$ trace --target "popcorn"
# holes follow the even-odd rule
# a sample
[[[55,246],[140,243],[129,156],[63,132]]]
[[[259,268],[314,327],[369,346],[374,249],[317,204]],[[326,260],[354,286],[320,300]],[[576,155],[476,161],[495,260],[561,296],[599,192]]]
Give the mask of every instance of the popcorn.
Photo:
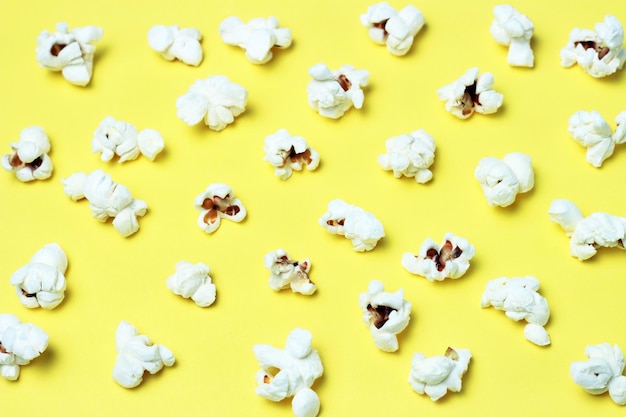
[[[239,17],[230,16],[222,21],[219,28],[219,33],[225,43],[229,45],[237,46],[245,50],[245,55],[248,60],[255,64],[264,64],[270,61],[273,57],[272,48],[276,47],[281,49],[289,47],[292,42],[292,35],[290,29],[278,27],[278,21],[274,16],[270,16],[268,19],[260,18],[251,19],[246,25]]]
[[[498,43],[509,47],[507,58],[507,62],[512,66],[534,67],[534,55],[530,43],[534,30],[534,26],[532,22],[526,15],[522,14],[510,5],[498,5],[494,7],[494,13],[495,17],[490,28],[490,32],[492,36]]]
[[[91,80],[93,72],[93,61],[96,48],[92,43],[101,39],[103,35],[103,31],[100,27],[90,26],[75,28],[70,31],[66,23],[57,23],[56,32],[49,32],[45,29],[37,38],[37,46],[36,50],[38,63],[43,67],[53,71],[61,71],[64,78],[71,83],[80,86],[86,86]]]
[[[198,29],[190,28],[179,29],[178,25],[164,26],[166,25],[155,25],[150,28],[147,35],[149,46],[167,60],[170,61],[177,59],[188,65],[197,66],[201,63],[203,56],[202,48],[200,44],[202,36]]]
[[[392,170],[395,178],[408,177],[414,177],[417,183],[426,183],[432,179],[432,173],[428,168],[434,163],[434,152],[436,147],[433,137],[421,129],[408,134],[404,134],[387,139],[386,144],[387,153],[379,155],[377,160],[379,165],[385,170]]]
[[[499,310],[505,311],[506,316],[516,321],[524,320],[528,323],[523,330],[525,338],[536,345],[545,346],[550,344],[550,338],[544,327],[549,320],[550,312],[546,299],[538,293],[539,285],[537,278],[530,276],[509,278],[502,277],[491,280],[487,283],[486,288],[482,295],[481,307],[486,308],[492,306]]]
[[[375,248],[378,241],[385,236],[384,228],[379,220],[372,214],[356,206],[351,205],[339,199],[335,199],[328,203],[328,210],[318,221],[321,226],[325,228],[332,234],[337,234],[351,240],[354,250],[360,252],[369,251]]]
[[[160,344],[152,344],[151,340],[146,335],[140,335],[137,329],[132,325],[122,319],[116,331],[116,348],[118,352],[112,375],[114,380],[120,385],[125,388],[134,388],[142,382],[143,374],[147,370],[150,374],[154,374],[166,366],[171,366],[175,363],[175,358],[172,352],[166,347]]]
[[[358,109],[362,107],[364,99],[364,95],[361,88],[367,86],[369,81],[369,72],[366,70],[356,70],[352,65],[342,65],[339,70],[331,71],[324,63],[318,63],[309,69],[308,73],[312,78],[307,87],[308,102],[311,107],[321,115],[333,119],[337,119],[343,116],[345,112],[353,106]]]
[[[566,236],[570,237],[570,254],[582,261],[593,257],[600,247],[625,249],[626,233],[626,217],[621,217],[599,212],[595,212],[584,218],[582,212],[573,202],[563,199],[554,199],[551,204],[548,213],[550,220],[559,224],[566,231]]]
[[[253,345],[253,352],[261,368],[256,374],[255,378],[258,385],[255,389],[256,395],[277,402],[289,397],[293,397],[292,404],[292,411],[296,417],[314,417],[319,413],[320,401],[318,396],[311,388],[315,380],[322,376],[324,369],[317,350],[312,348],[312,335],[308,330],[297,328],[290,332],[287,338],[285,349],[280,349],[264,344]]]
[[[140,132],[131,124],[127,122],[115,120],[112,116],[107,116],[100,124],[95,131],[92,141],[92,151],[95,153],[101,153],[100,157],[103,162],[109,162],[115,155],[119,156],[119,163],[136,159],[140,153],[152,161],[164,149],[164,141],[160,133],[152,129],[145,129]]]
[[[88,174],[78,172],[62,180],[64,187],[64,193],[74,201],[86,198],[92,211],[92,216],[101,222],[105,222],[109,217],[113,218],[112,224],[123,237],[127,237],[138,231],[139,227],[137,217],[145,215],[147,211],[147,205],[144,201],[132,198],[131,194],[127,187],[112,181],[111,176],[100,170],[96,170]]]
[[[534,172],[531,165],[531,157],[521,153],[516,152],[505,155],[501,160],[493,157],[489,157],[481,159],[474,173],[475,177],[479,182],[490,207],[496,206],[507,207],[513,203],[518,193],[524,193],[530,191],[534,186]]]
[[[32,308],[41,307],[47,309],[52,309],[59,305],[63,300],[65,296],[66,284],[65,273],[67,268],[68,262],[66,255],[57,243],[51,243],[46,245],[35,253],[30,260],[30,262],[13,273],[10,279],[10,284],[14,286],[20,301],[25,307]]]
[[[432,401],[436,401],[445,395],[448,390],[454,392],[460,392],[462,388],[462,377],[467,370],[472,356],[469,350],[448,347],[444,355],[439,355],[432,357],[426,357],[421,353],[414,353],[408,381],[412,389],[420,394],[426,393]]]
[[[309,295],[313,294],[316,290],[316,286],[310,279],[308,274],[311,268],[311,261],[307,258],[300,262],[291,259],[288,253],[282,249],[278,249],[265,255],[264,260],[264,265],[270,272],[269,286],[275,291],[279,291],[285,288],[290,287],[293,292]]]
[[[595,31],[576,28],[571,31],[569,40],[565,47],[560,51],[561,63],[562,67],[570,67],[577,63],[586,72],[594,78],[599,78],[611,75],[622,68],[626,59],[626,52],[623,48],[624,32],[621,24],[617,18],[606,14],[604,22],[600,22],[595,25]]]
[[[23,182],[31,181],[35,179],[42,180],[50,177],[54,168],[48,154],[51,148],[49,140],[43,128],[36,126],[32,126],[26,128],[21,131],[19,141],[10,144],[13,153],[3,155],[1,161],[2,167],[7,171],[15,173],[17,179]]]
[[[29,364],[34,359],[41,355],[46,349],[48,345],[48,335],[43,330],[32,324],[28,323],[21,323],[19,319],[15,316],[10,314],[0,314],[0,372],[3,378],[13,381],[18,380],[20,373],[20,366]]]
[[[244,112],[247,102],[248,91],[241,86],[230,81],[226,76],[215,75],[203,80],[198,80],[193,83],[186,94],[179,97],[176,102],[177,116],[190,127],[203,121],[211,130],[220,131],[233,122],[235,117]]]
[[[597,111],[588,112],[581,110],[572,115],[569,120],[569,126],[568,131],[574,140],[581,145],[587,148],[586,157],[587,161],[595,167],[601,167],[604,161],[613,154],[615,145],[626,142],[626,111],[622,111],[615,119],[617,126],[614,134],[608,124]]]
[[[609,395],[614,402],[619,405],[626,405],[626,376],[622,375],[624,369],[625,363],[624,357],[618,345],[611,346],[608,342],[602,344],[586,346],[585,351],[588,361],[582,362],[573,362],[570,367],[570,375],[574,382],[583,388],[584,390],[593,395],[599,395],[608,391]]]
[[[421,247],[418,255],[407,252],[403,254],[401,265],[409,272],[426,277],[432,283],[434,280],[441,281],[447,278],[455,279],[463,276],[470,266],[469,262],[475,254],[474,246],[465,239],[457,236],[451,233],[445,233],[443,243],[439,245],[429,238],[425,240]]]
[[[219,226],[222,218],[236,222],[240,222],[246,217],[247,211],[239,199],[234,197],[232,189],[228,185],[221,183],[215,183],[208,186],[204,192],[195,197],[194,202],[195,207],[200,213],[197,221],[200,228],[207,233],[213,233]]]
[[[404,290],[400,289],[393,293],[385,292],[383,283],[373,279],[369,284],[367,292],[360,294],[359,303],[363,313],[362,319],[369,328],[375,344],[380,349],[386,352],[395,352],[399,349],[397,335],[407,327],[410,319],[410,312],[412,305],[409,301],[404,300]]]
[[[503,100],[503,95],[491,89],[495,80],[492,74],[488,72],[478,76],[478,68],[471,68],[462,76],[456,81],[437,90],[438,95],[440,100],[446,101],[445,109],[458,118],[465,119],[470,117],[475,111],[479,113],[486,114],[494,113],[501,107]]]
[[[207,307],[213,304],[216,298],[216,287],[213,283],[209,275],[210,267],[200,262],[195,265],[189,262],[183,260],[178,262],[175,267],[176,273],[167,278],[166,285],[174,294],[182,296],[184,298],[190,298],[200,307]]]
[[[284,180],[288,179],[292,174],[293,170],[300,171],[304,166],[309,170],[313,170],[317,168],[320,161],[320,157],[317,151],[309,147],[304,138],[297,136],[291,136],[287,130],[283,129],[279,129],[276,133],[266,136],[264,143],[265,161],[269,162],[274,168],[275,175]]]
[[[386,2],[381,2],[367,8],[367,13],[360,16],[361,23],[368,29],[368,33],[371,39],[375,42],[382,45],[386,45],[388,50],[394,55],[401,56],[406,54],[410,49],[417,33],[421,30],[425,23],[425,19],[421,11],[412,5],[408,5],[398,12]]]

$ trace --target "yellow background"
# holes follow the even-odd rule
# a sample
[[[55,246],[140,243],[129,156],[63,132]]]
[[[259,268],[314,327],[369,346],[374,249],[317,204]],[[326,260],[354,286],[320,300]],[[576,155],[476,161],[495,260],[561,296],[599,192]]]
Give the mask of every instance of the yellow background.
[[[0,121],[3,155],[27,125],[44,126],[52,144],[53,177],[45,181],[21,183],[10,172],[0,172],[0,310],[42,327],[50,336],[48,351],[23,368],[18,382],[0,381],[0,410],[4,416],[291,416],[290,399],[276,404],[255,395],[253,344],[265,343],[281,347],[294,327],[310,329],[326,371],[313,387],[322,401],[320,416],[554,416],[616,416],[625,412],[606,395],[590,396],[569,378],[570,362],[584,360],[585,345],[607,342],[625,347],[626,252],[604,249],[585,263],[569,256],[569,238],[546,214],[554,198],[570,198],[587,215],[597,211],[626,216],[626,146],[618,148],[599,170],[587,163],[584,150],[567,134],[568,118],[578,110],[598,110],[614,128],[613,118],[625,108],[626,73],[595,80],[577,67],[561,68],[559,54],[574,27],[591,28],[610,13],[626,24],[626,3],[617,1],[516,1],[513,5],[534,21],[535,69],[513,68],[506,63],[507,48],[496,43],[489,34],[495,1],[424,0],[415,3],[427,20],[408,55],[398,58],[370,40],[358,17],[375,1],[170,1],[23,1],[3,2],[0,17],[3,50],[0,68]],[[61,180],[75,172],[103,169],[150,207],[136,235],[123,239],[110,224],[92,220],[87,201],[74,202],[64,195]],[[542,349],[524,340],[523,327],[497,310],[480,308],[480,298],[488,279],[534,274],[553,312],[547,328],[553,344]],[[35,59],[36,35],[62,21],[73,27],[95,25],[105,30],[97,46],[93,80],[87,88],[70,85],[62,76],[39,67]],[[195,80],[222,73],[249,91],[248,109],[221,133],[203,126],[189,127],[176,117],[175,101]],[[69,257],[66,300],[54,310],[30,310],[20,305],[9,277],[46,243],[57,242]],[[335,121],[321,117],[307,105],[308,68],[322,61],[334,70],[347,63],[371,72],[363,107]],[[133,389],[120,388],[110,377],[115,358],[115,331],[121,319],[128,321],[153,340],[172,349],[178,361]],[[382,280],[388,292],[402,288],[413,305],[410,326],[401,334],[398,353],[378,351],[361,319],[358,297],[372,279]],[[536,186],[507,209],[489,207],[472,172],[481,158],[520,151],[532,155]],[[468,273],[460,279],[433,283],[405,271],[399,263],[403,252],[416,252],[427,237],[440,241],[448,230],[471,241],[477,250]],[[102,162],[89,146],[93,132],[106,115],[161,132],[167,147],[153,163],[143,157],[123,164]],[[218,34],[219,23],[231,14],[245,20],[273,15],[293,32],[293,45],[262,66],[249,64],[242,49],[224,44]],[[437,403],[412,391],[407,380],[413,353],[442,354],[448,346],[471,349],[473,356],[460,393],[449,393]],[[433,181],[423,186],[407,178],[399,180],[376,164],[388,137],[424,128],[437,142]],[[446,112],[435,91],[474,66],[495,76],[494,89],[505,96],[499,113],[460,120]],[[354,253],[348,240],[327,233],[316,221],[336,197],[376,214],[385,227],[386,236],[372,252]],[[319,169],[280,180],[263,158],[263,138],[281,128],[302,136],[322,155]],[[249,211],[243,223],[225,222],[210,236],[197,228],[193,198],[213,182],[227,182]],[[205,60],[198,68],[164,60],[147,45],[147,30],[156,23],[200,29]],[[270,290],[263,256],[282,247],[295,259],[310,258],[317,293],[310,297]],[[179,260],[208,263],[217,291],[217,302],[205,310],[169,291],[164,284]],[[398,10],[407,3],[391,1]]]

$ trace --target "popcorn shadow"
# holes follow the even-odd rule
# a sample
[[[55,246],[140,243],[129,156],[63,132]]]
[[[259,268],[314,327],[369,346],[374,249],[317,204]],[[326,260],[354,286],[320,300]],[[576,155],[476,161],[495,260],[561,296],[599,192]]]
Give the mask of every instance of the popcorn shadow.
[[[175,363],[170,366],[165,366],[154,374],[152,374],[147,371],[144,372],[141,383],[137,387],[131,388],[131,390],[140,388],[142,386],[150,382],[149,381],[154,379],[157,380],[163,377],[168,378],[173,377],[166,375],[168,371],[177,368],[179,360],[177,356]]]
[[[50,368],[56,361],[57,354],[54,347],[48,346],[45,351],[38,357],[34,359],[28,365],[24,365],[26,370],[31,366],[35,366],[40,367],[47,372]],[[23,371],[24,369],[20,370]]]
[[[429,30],[428,24],[424,24],[424,25],[414,37],[413,43],[410,48],[405,55],[396,57],[400,58],[411,58],[415,56],[419,53],[419,47],[422,41],[421,40]]]

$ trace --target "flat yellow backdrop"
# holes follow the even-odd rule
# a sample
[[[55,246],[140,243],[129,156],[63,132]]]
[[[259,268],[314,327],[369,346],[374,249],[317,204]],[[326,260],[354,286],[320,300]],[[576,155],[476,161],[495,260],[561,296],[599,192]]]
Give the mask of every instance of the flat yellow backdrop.
[[[598,110],[610,123],[626,106],[626,73],[595,80],[577,67],[562,69],[559,54],[574,27],[591,28],[610,13],[626,24],[626,2],[518,1],[512,5],[534,21],[535,69],[513,68],[506,63],[507,49],[490,38],[494,1],[425,0],[414,3],[427,20],[408,55],[398,58],[370,40],[358,18],[373,1],[245,1],[183,0],[168,2],[134,1],[25,1],[3,4],[0,22],[3,50],[0,68],[0,121],[3,155],[27,125],[43,126],[51,140],[54,171],[49,180],[21,184],[11,173],[0,171],[0,313],[11,313],[49,333],[48,351],[23,368],[18,382],[0,380],[0,407],[4,416],[292,416],[289,399],[277,404],[255,395],[253,344],[266,343],[282,348],[288,333],[296,326],[310,330],[326,371],[313,387],[322,401],[320,416],[618,416],[626,411],[607,396],[587,395],[569,376],[570,362],[584,360],[585,345],[607,342],[625,347],[626,252],[605,248],[583,263],[569,255],[569,239],[546,215],[552,199],[565,198],[575,202],[586,215],[599,211],[626,216],[626,145],[597,169],[585,161],[585,150],[568,135],[568,118],[578,110]],[[62,177],[101,168],[150,206],[137,234],[123,239],[110,224],[93,220],[87,201],[74,202],[63,194]],[[496,310],[479,308],[486,282],[499,276],[537,276],[553,313],[547,327],[553,345],[541,349],[523,339],[523,326]],[[57,22],[68,22],[70,28],[91,25],[102,27],[105,35],[97,44],[93,80],[87,88],[70,85],[62,76],[39,67],[35,58],[36,37],[43,29],[54,30]],[[221,133],[203,126],[189,127],[176,117],[175,102],[195,80],[223,74],[249,91],[247,110]],[[20,305],[9,277],[46,243],[57,242],[69,257],[66,300],[54,310],[30,310]],[[371,72],[362,110],[351,109],[339,120],[325,119],[307,105],[308,69],[320,61],[335,69],[346,63]],[[136,389],[123,389],[110,377],[116,356],[115,331],[121,319],[131,323],[154,341],[168,346],[176,355],[176,365],[150,376]],[[389,292],[402,288],[413,306],[410,325],[401,335],[399,352],[379,352],[361,318],[358,298],[372,279],[381,280]],[[537,185],[508,208],[489,208],[473,172],[481,157],[501,157],[512,151],[531,154]],[[402,252],[416,252],[428,236],[439,242],[447,231],[466,238],[477,248],[468,273],[460,279],[432,283],[401,268]],[[95,128],[107,115],[162,133],[166,148],[153,163],[143,157],[127,163],[102,162],[89,145]],[[437,403],[412,391],[407,381],[413,353],[443,354],[448,346],[471,349],[473,356],[460,393],[450,393]],[[273,15],[293,32],[293,45],[264,65],[249,64],[242,49],[224,44],[217,31],[221,21],[231,15],[247,20]],[[504,106],[495,114],[460,120],[446,112],[435,91],[473,67],[495,74],[494,89],[504,94]],[[376,164],[387,138],[425,128],[437,143],[433,180],[426,184],[395,178]],[[356,253],[347,239],[327,233],[317,222],[335,197],[374,213],[385,226],[386,236],[372,252]],[[281,128],[303,137],[322,157],[317,171],[298,172],[283,182],[264,159],[263,138]],[[197,227],[193,198],[213,182],[227,182],[249,211],[243,223],[225,222],[209,236]],[[205,60],[196,68],[164,60],[147,45],[147,30],[156,23],[200,29]],[[317,293],[311,297],[270,290],[263,256],[282,247],[296,259],[310,258]],[[217,302],[205,310],[169,291],[164,283],[179,260],[208,263],[217,291]],[[407,3],[392,1],[398,10]]]

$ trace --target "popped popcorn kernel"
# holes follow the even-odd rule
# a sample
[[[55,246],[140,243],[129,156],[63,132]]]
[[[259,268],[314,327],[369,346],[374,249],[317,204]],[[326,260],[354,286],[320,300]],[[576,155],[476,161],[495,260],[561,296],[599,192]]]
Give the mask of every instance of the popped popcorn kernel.
[[[168,26],[162,25],[154,25],[149,30],[147,36],[149,46],[158,53],[165,59],[169,61],[178,60],[188,65],[197,66],[201,63],[203,56],[202,48],[200,44],[202,36],[198,29],[190,28],[185,28],[179,29],[179,25],[172,25]]]
[[[285,250],[278,249],[265,255],[264,260],[265,267],[270,271],[269,286],[275,291],[279,291],[288,287],[294,292],[309,295],[313,294],[317,290],[316,286],[311,280],[309,276],[309,272],[311,268],[311,261],[307,258],[301,261],[297,261],[291,258]]]
[[[475,67],[468,70],[457,80],[437,90],[438,95],[440,100],[446,101],[445,106],[446,110],[455,116],[462,119],[467,119],[475,112],[483,114],[490,114],[494,113],[501,107],[503,100],[503,95],[492,89],[494,82],[494,78],[492,74],[488,72],[484,73],[479,76],[478,68]]]
[[[3,155],[0,161],[2,166],[6,171],[13,172],[18,180],[25,182],[36,180],[43,180],[50,177],[54,168],[48,154],[51,147],[50,142],[43,128],[36,126],[30,126],[21,131],[19,141],[9,144],[13,153]]]
[[[431,357],[427,357],[423,354],[418,352],[413,355],[410,374],[408,380],[411,387],[416,393],[428,395],[432,401],[437,401],[449,391],[454,392],[460,392],[462,388],[462,378],[468,368],[470,360],[472,356],[469,350],[448,347],[444,355],[439,355]]]
[[[386,140],[386,147],[387,153],[378,156],[377,161],[382,169],[393,172],[395,178],[408,177],[413,177],[417,183],[425,183],[431,180],[433,175],[429,168],[434,162],[436,145],[432,136],[422,129],[410,133],[392,137]]]
[[[273,134],[266,136],[264,142],[265,161],[269,162],[274,168],[275,175],[286,181],[291,176],[293,171],[300,171],[304,166],[308,170],[314,170],[318,167],[320,160],[319,153],[313,149],[309,147],[305,139],[300,136],[293,136],[285,129],[280,129]]]
[[[586,346],[585,351],[588,361],[572,362],[570,366],[570,375],[574,382],[590,394],[595,395],[599,395],[608,392],[611,399],[618,405],[626,405],[626,378],[623,374],[625,363],[623,353],[618,345],[611,346],[608,342],[603,344],[591,345]]]
[[[534,186],[534,172],[531,165],[532,159],[530,156],[516,152],[505,155],[501,160],[494,157],[488,157],[481,159],[474,173],[475,177],[479,182],[489,206],[493,206],[506,207],[514,203],[517,194],[529,192]]]
[[[593,166],[597,168],[601,167],[604,161],[612,155],[616,145],[626,142],[626,111],[622,111],[616,118],[616,128],[614,133],[609,125],[596,110],[590,112],[581,110],[576,112],[570,117],[568,131],[574,140],[579,144],[587,148],[586,155],[587,161]]]
[[[93,153],[100,153],[100,158],[104,163],[112,160],[117,154],[119,163],[134,160],[141,154],[145,156],[152,161],[164,148],[164,140],[158,131],[151,129],[145,129],[139,133],[135,126],[128,122],[116,120],[111,116],[106,116],[96,129],[93,136],[91,144]]]
[[[339,70],[330,70],[324,63],[318,63],[309,69],[308,73],[312,78],[307,87],[308,102],[311,107],[321,115],[328,118],[337,119],[343,116],[345,112],[353,106],[358,109],[362,108],[364,100],[364,94],[362,88],[367,86],[369,82],[369,72],[366,70],[356,70],[352,65],[342,65]]]
[[[247,212],[241,201],[237,198],[235,198],[232,190],[228,185],[221,183],[215,183],[208,186],[204,192],[195,197],[194,202],[194,207],[200,211],[197,222],[200,228],[207,233],[213,233],[220,225],[222,218],[236,222],[240,222],[246,217]]]
[[[330,233],[341,235],[351,240],[354,250],[360,252],[373,250],[376,246],[379,240],[385,236],[383,225],[373,214],[365,211],[359,207],[351,205],[339,199],[335,199],[328,203],[328,210],[322,217],[318,219],[318,223]]]
[[[178,262],[175,266],[176,273],[167,278],[166,282],[167,288],[171,290],[174,294],[182,296],[184,298],[191,298],[198,307],[207,307],[213,304],[216,299],[216,287],[213,283],[209,274],[210,270],[209,266],[201,262],[194,264],[184,260]]]
[[[35,325],[28,323],[21,323],[17,317],[11,314],[0,314],[0,374],[7,380],[14,381],[18,379],[20,374],[20,367],[30,363],[30,361],[40,356],[46,349],[48,345],[48,337],[47,333]]]
[[[386,2],[381,2],[368,7],[367,13],[361,15],[360,20],[363,26],[367,27],[369,36],[373,41],[379,44],[386,45],[388,51],[394,55],[401,56],[405,55],[410,49],[418,32],[421,30],[425,23],[425,18],[421,11],[414,6],[408,5],[398,12]]]
[[[534,26],[531,20],[525,15],[518,11],[510,5],[496,5],[493,10],[495,17],[490,28],[490,32],[495,41],[501,44],[509,47],[507,57],[507,61],[511,66],[534,67],[534,55],[530,43],[534,30]]]
[[[292,42],[292,35],[290,29],[286,28],[279,28],[277,17],[271,16],[267,19],[261,18],[255,18],[245,23],[238,17],[232,16],[223,20],[219,27],[219,33],[222,39],[226,44],[240,47],[245,50],[245,56],[251,63],[258,64],[264,64],[270,61],[273,57],[272,49],[275,47],[281,49],[288,48]]]

